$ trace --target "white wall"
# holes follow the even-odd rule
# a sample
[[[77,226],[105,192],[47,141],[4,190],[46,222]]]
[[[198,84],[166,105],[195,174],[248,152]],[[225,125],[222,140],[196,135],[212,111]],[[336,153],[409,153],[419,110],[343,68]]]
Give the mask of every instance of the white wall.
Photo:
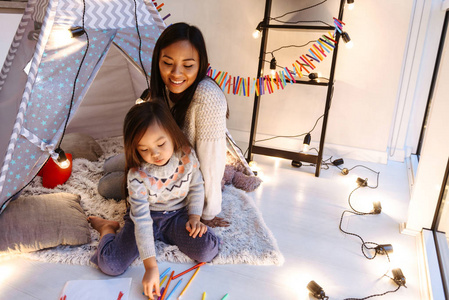
[[[344,16],[345,28],[356,45],[348,51],[345,47],[340,47],[337,67],[335,91],[329,119],[325,150],[328,154],[371,161],[386,162],[398,91],[413,2],[405,0],[396,1],[381,0],[377,1],[357,1],[354,10],[346,10]],[[166,23],[182,21],[198,26],[205,36],[212,66],[235,75],[256,77],[260,41],[251,37],[252,32],[263,17],[265,1],[259,0],[249,0],[243,1],[171,0],[166,2],[160,15],[171,14]],[[260,112],[257,139],[274,135],[294,135],[309,131],[323,112],[325,97],[325,88],[296,85],[263,97]],[[228,126],[236,139],[242,141],[248,141],[254,97],[227,95],[231,111]],[[301,44],[318,37],[323,33],[302,34],[285,31],[270,31],[268,49],[272,50],[286,44]],[[305,19],[312,20],[321,20],[332,24],[332,17],[337,17],[339,1],[333,0],[299,15],[291,15],[291,20]],[[305,7],[304,1],[284,0],[286,1],[273,1],[272,16],[278,16],[286,12]],[[275,53],[278,64],[290,67],[292,62],[311,46],[300,49],[282,50]],[[274,140],[276,145],[286,145],[293,150],[298,149],[302,141],[296,140],[292,143],[284,139]],[[312,134],[312,140],[318,143],[321,126],[321,121]],[[403,142],[396,147],[403,148]],[[268,53],[267,60],[272,57]]]
[[[438,76],[431,105],[427,127],[415,182],[409,207],[409,212],[406,227],[408,230],[420,232],[422,228],[430,228],[432,223],[440,192],[449,156],[449,143],[447,131],[449,127],[448,114],[449,116],[449,103],[448,99],[449,91],[449,87],[447,83],[449,82],[449,34],[446,33],[445,47],[441,59]],[[442,23],[444,16],[444,11],[441,11],[439,5],[436,10],[432,13],[432,21],[438,20]],[[432,27],[431,30],[436,30],[436,27]]]

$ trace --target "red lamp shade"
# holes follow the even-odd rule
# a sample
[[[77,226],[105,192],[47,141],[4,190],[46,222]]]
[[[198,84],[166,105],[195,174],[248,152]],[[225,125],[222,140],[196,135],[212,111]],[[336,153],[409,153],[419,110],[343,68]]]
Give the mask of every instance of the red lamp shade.
[[[66,153],[66,157],[70,162],[70,166],[64,169],[60,168],[50,157],[41,170],[38,174],[38,176],[42,176],[42,185],[47,188],[53,188],[58,185],[63,184],[67,181],[71,174],[72,170],[72,156],[70,153]]]

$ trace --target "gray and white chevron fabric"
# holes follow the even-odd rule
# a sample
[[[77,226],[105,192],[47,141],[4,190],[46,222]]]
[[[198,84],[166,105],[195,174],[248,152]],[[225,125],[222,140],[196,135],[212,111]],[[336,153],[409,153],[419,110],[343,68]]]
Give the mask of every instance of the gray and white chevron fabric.
[[[84,26],[87,28],[98,29],[105,29],[135,27],[135,10],[137,15],[137,20],[139,25],[148,24],[153,24],[153,20],[145,4],[140,0],[136,0],[137,8],[136,9],[134,0],[122,0],[118,1],[102,0],[97,0],[93,1],[86,1],[85,10]],[[56,24],[65,25],[69,27],[74,26],[82,26],[83,10],[83,1],[77,0],[60,0],[59,3],[57,15],[55,21]]]

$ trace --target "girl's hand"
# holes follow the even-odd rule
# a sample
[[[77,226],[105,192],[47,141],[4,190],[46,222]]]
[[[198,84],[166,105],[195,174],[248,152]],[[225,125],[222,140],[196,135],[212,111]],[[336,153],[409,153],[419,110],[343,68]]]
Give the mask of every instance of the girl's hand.
[[[145,273],[142,280],[143,290],[145,295],[149,297],[149,299],[153,300],[158,298],[153,297],[154,294],[158,296],[158,297],[161,296],[159,286],[159,273],[155,257],[151,257],[149,258],[144,260],[145,272]]]
[[[201,223],[199,215],[189,215],[189,219],[187,223],[186,224],[186,229],[189,233],[189,236],[196,238],[196,236],[202,237],[202,236],[207,230],[207,226],[202,223]]]

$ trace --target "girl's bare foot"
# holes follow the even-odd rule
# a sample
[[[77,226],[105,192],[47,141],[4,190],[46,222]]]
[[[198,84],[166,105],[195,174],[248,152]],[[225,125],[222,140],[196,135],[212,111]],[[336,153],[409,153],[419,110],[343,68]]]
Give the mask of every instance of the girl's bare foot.
[[[119,223],[116,221],[107,220],[96,216],[89,216],[87,219],[89,223],[91,223],[92,227],[100,233],[100,238],[109,233],[113,233],[115,234],[120,227]]]
[[[213,228],[218,227],[229,227],[230,223],[230,222],[223,219],[224,218],[218,217],[217,216],[210,220],[207,220],[201,219],[201,222],[206,225]]]

